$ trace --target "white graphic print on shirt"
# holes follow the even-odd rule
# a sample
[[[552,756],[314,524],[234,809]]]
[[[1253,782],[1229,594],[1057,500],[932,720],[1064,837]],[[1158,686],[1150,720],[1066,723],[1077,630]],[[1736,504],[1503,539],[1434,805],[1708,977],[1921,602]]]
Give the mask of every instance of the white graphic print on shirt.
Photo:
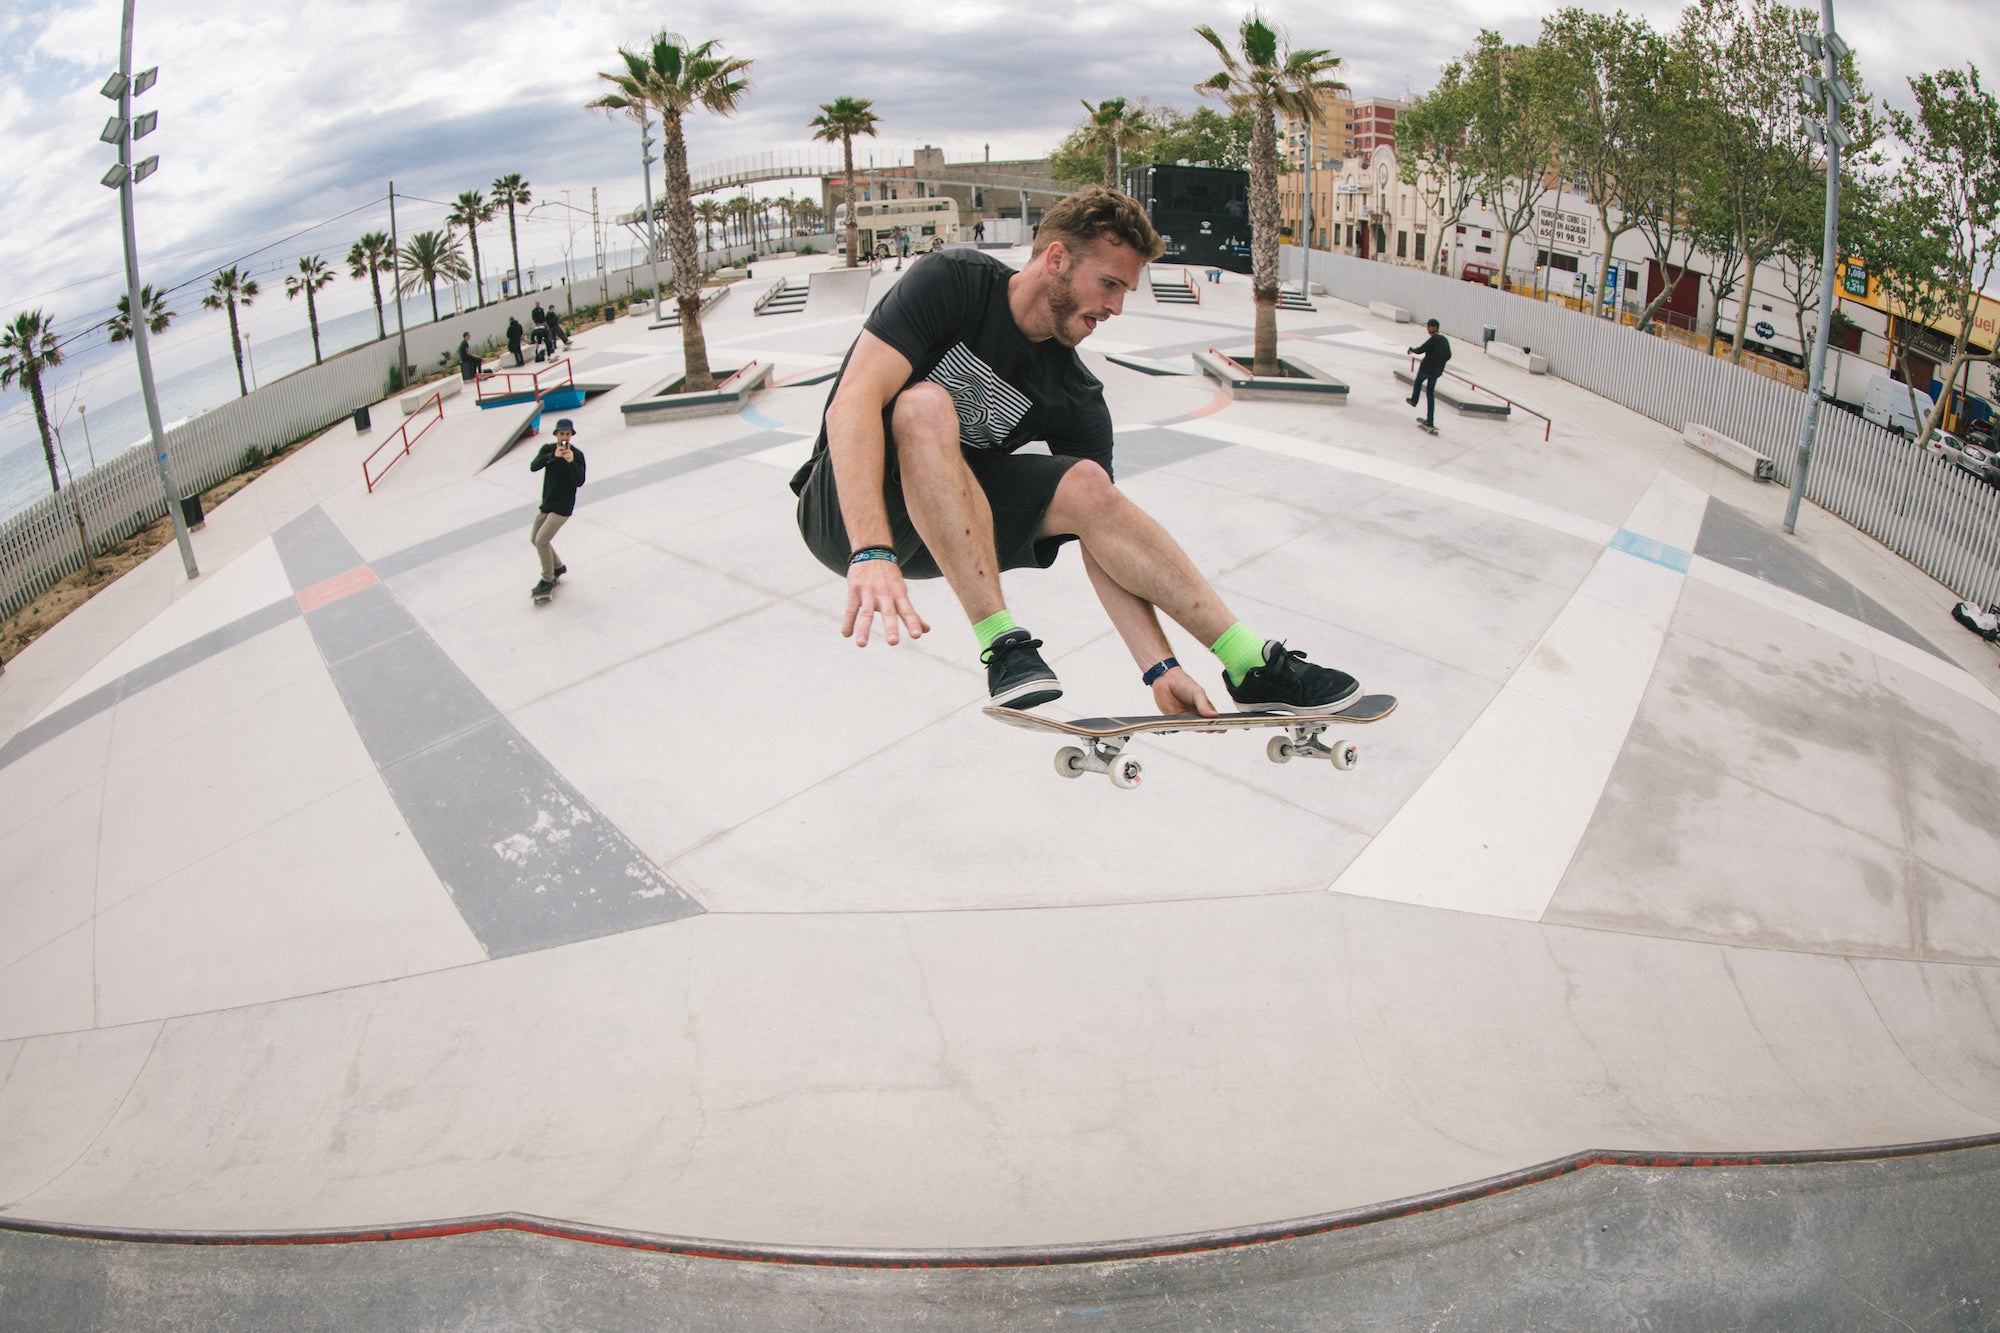
[[[939,360],[926,378],[945,387],[953,399],[960,424],[962,445],[988,449],[1000,447],[1034,404],[961,343],[956,343]]]

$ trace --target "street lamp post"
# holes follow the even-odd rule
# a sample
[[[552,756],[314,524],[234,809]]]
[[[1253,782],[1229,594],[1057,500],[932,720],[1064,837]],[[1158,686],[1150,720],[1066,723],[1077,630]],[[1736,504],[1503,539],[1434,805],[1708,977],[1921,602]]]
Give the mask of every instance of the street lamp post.
[[[653,142],[650,124],[643,105],[640,110],[640,124],[642,135],[642,156],[647,222],[649,270],[651,275],[653,307],[653,319],[656,324],[662,318],[661,291],[657,269],[658,244],[656,216],[651,185],[651,165],[657,160],[652,153]]]
[[[1800,85],[1808,99],[1822,103],[1825,113],[1824,122],[1807,120],[1808,134],[1827,148],[1822,268],[1817,325],[1807,395],[1806,415],[1783,523],[1786,534],[1793,534],[1803,494],[1823,391],[1838,250],[1840,153],[1852,140],[1840,123],[1840,106],[1852,100],[1853,92],[1839,70],[1840,61],[1848,55],[1848,47],[1835,31],[1832,0],[1821,0],[1822,34],[1798,33],[1798,44],[1806,56],[1821,61],[1822,77],[1801,73]]]
[[[135,120],[131,115],[132,99],[150,89],[157,79],[157,66],[133,76],[131,68],[136,0],[124,0],[120,49],[120,65],[101,90],[104,96],[118,101],[118,114],[107,123],[100,138],[117,144],[119,160],[100,182],[119,191],[131,333],[159,479],[187,579],[196,578],[199,572],[171,470],[153,377],[137,256],[133,187],[157,170],[158,156],[149,156],[135,165],[132,161],[132,143],[156,128],[157,112],[146,112]]]

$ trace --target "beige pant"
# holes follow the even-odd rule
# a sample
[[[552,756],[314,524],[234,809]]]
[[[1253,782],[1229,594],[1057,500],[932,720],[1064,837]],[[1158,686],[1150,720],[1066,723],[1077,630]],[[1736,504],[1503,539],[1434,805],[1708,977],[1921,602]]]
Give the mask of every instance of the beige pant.
[[[545,511],[538,512],[531,530],[531,542],[539,555],[542,581],[551,582],[555,577],[555,570],[560,561],[552,544],[554,536],[568,520],[569,516]]]

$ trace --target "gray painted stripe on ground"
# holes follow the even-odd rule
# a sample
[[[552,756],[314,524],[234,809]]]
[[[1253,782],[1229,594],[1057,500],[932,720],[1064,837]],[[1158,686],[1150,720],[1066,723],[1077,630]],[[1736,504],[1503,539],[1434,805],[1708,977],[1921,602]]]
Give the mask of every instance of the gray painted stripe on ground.
[[[143,690],[300,616],[299,604],[292,597],[268,605],[174,648],[23,728],[0,748],[0,769],[5,767],[42,745]]]
[[[1696,544],[1696,554],[1796,594],[1881,631],[1944,660],[1951,660],[1922,634],[1852,584],[1732,506],[1711,497]]]
[[[85,696],[24,727],[0,747],[1,769],[125,699],[300,615],[296,599],[288,598],[265,606],[142,665]],[[525,505],[411,545],[371,563],[379,578],[387,580],[499,536],[511,536],[524,529],[535,506]],[[650,464],[592,486],[592,497],[608,498],[766,449],[775,443],[798,438],[790,432],[766,432]],[[297,573],[310,581],[294,585],[303,588],[348,571],[360,562],[345,540],[314,553],[303,536]],[[337,568],[342,558],[354,562]]]
[[[1149,427],[1117,432],[1114,459],[1116,473],[1120,481],[1229,447],[1226,443],[1187,432]]]
[[[305,618],[357,731],[416,840],[489,957],[516,954],[682,919],[702,910],[600,813],[509,723],[382,584],[377,584],[310,612]],[[361,559],[323,510],[314,509],[273,534],[279,556],[295,587],[303,588],[361,565]]]

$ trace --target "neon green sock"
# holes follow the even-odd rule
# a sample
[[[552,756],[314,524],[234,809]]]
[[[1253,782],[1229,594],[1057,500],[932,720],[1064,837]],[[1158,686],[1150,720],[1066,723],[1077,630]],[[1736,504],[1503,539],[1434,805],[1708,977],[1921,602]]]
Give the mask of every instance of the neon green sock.
[[[1248,672],[1264,665],[1264,640],[1252,633],[1239,621],[1226,630],[1210,647],[1210,651],[1221,661],[1227,678],[1232,685],[1240,685]]]
[[[986,652],[997,638],[1017,627],[1010,611],[1003,609],[977,623],[973,627],[982,655]]]

